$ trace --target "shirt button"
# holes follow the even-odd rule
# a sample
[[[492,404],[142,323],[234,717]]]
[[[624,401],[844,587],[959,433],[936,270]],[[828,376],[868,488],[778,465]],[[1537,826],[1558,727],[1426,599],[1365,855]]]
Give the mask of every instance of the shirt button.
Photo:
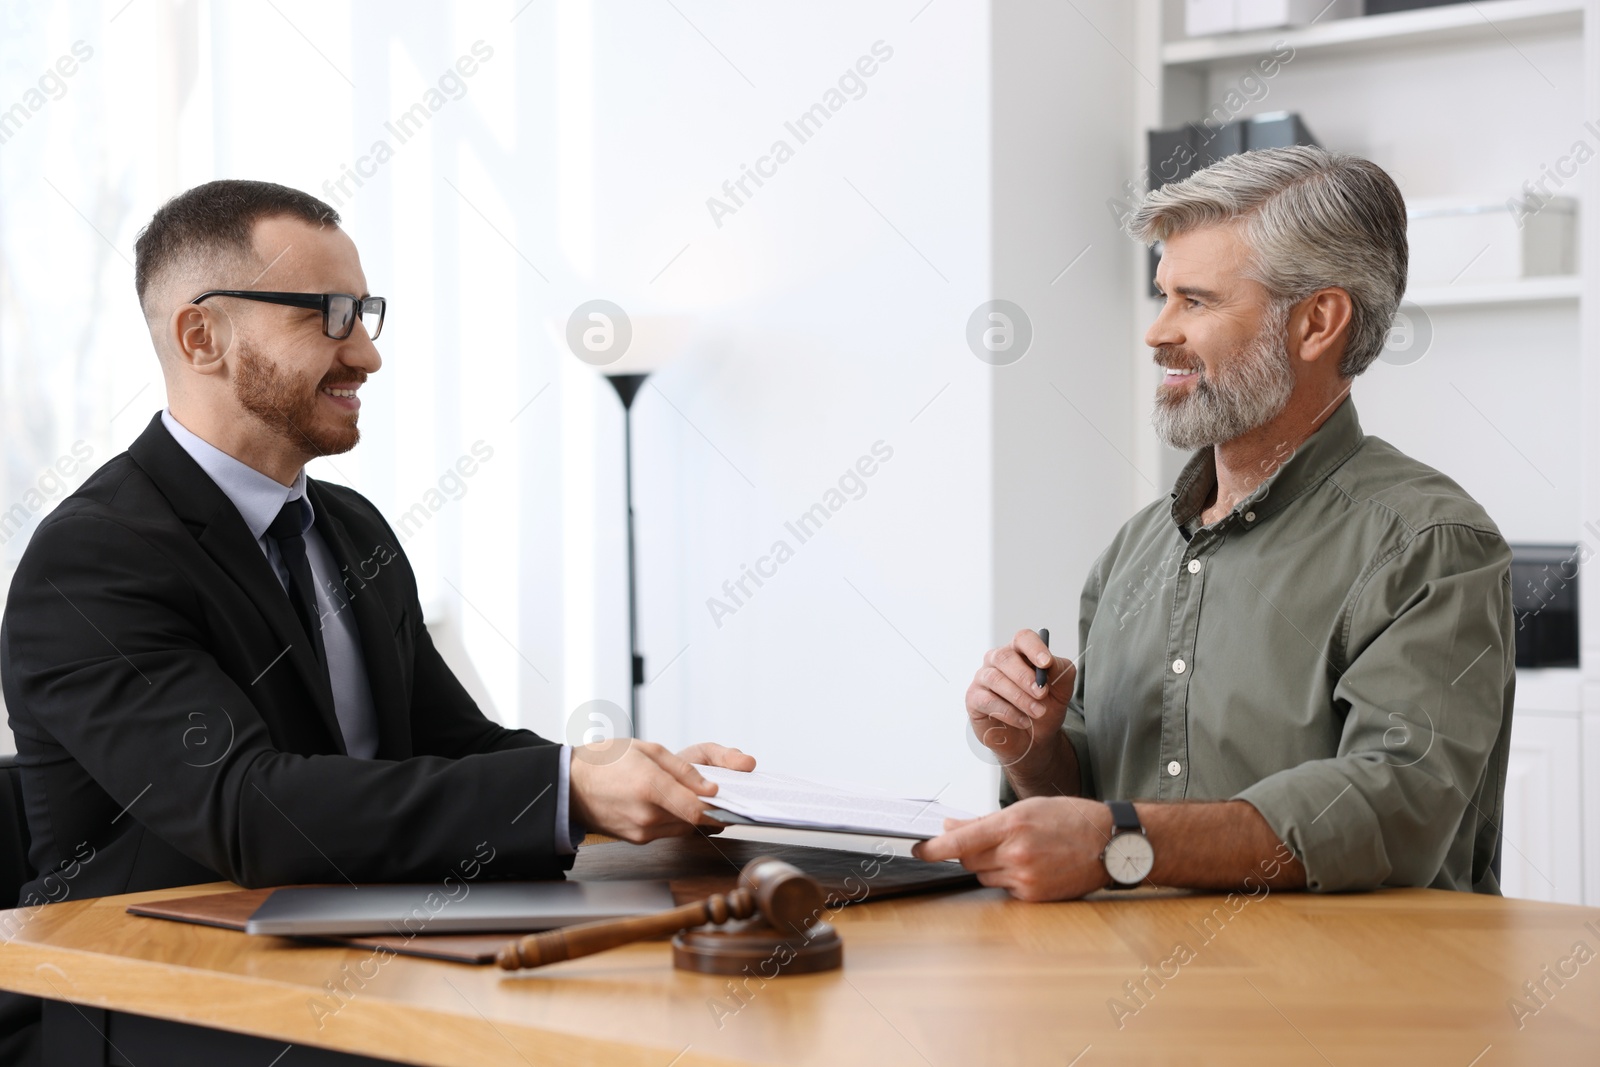
[[[1200,572],[1202,568],[1202,563],[1197,559],[1189,561],[1187,567],[1189,574],[1196,574]]]
[[[1245,513],[1244,518],[1246,522],[1251,522],[1255,521],[1256,515],[1252,510]]]
[[[1168,763],[1167,768],[1168,775],[1175,777],[1180,775],[1182,770],[1181,764],[1175,760]]]
[[[1180,658],[1173,660],[1172,669],[1174,673],[1181,674],[1185,672],[1186,668],[1186,664],[1184,660]]]

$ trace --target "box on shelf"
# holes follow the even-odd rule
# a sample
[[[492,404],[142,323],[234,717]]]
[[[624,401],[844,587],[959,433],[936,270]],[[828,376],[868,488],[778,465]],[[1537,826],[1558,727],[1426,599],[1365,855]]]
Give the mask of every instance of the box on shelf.
[[[1237,29],[1242,31],[1308,25],[1315,20],[1319,22],[1359,16],[1363,13],[1362,0],[1269,0],[1236,0]]]
[[[1185,0],[1185,33],[1192,37],[1243,31],[1307,25],[1313,21],[1324,22],[1332,19],[1354,17],[1362,14],[1363,0],[1241,0]]]
[[[1508,280],[1528,277],[1576,274],[1577,268],[1576,200],[1554,196],[1544,200],[1489,202],[1454,199],[1414,199],[1408,203],[1408,239],[1410,247],[1409,285],[1420,286]]]
[[[1237,27],[1235,0],[1185,0],[1185,31],[1188,36],[1194,37],[1233,32]]]

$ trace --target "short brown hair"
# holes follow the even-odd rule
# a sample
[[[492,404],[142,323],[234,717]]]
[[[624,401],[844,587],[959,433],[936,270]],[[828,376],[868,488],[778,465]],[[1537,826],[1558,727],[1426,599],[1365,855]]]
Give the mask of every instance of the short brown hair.
[[[1165,185],[1148,196],[1129,221],[1129,231],[1143,242],[1160,241],[1196,228],[1240,222],[1253,259],[1246,272],[1264,285],[1276,301],[1296,302],[1323,287],[1343,288],[1352,299],[1352,318],[1339,373],[1350,379],[1363,372],[1381,354],[1407,284],[1408,262],[1407,216],[1403,196],[1388,174],[1369,160],[1312,147],[1299,146],[1251,151],[1227,157],[1180,182]]]
[[[249,257],[253,252],[253,228],[260,219],[283,216],[298,218],[314,225],[339,225],[340,217],[334,208],[312,195],[278,184],[249,180],[226,179],[205,183],[173,197],[160,207],[135,241],[135,288],[142,306],[152,282],[183,261],[216,257]]]

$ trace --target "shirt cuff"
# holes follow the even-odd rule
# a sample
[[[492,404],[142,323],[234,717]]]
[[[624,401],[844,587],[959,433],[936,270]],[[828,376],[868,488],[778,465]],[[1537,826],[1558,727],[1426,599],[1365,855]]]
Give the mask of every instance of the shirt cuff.
[[[586,835],[586,830],[571,818],[570,795],[570,763],[573,749],[568,745],[562,745],[558,763],[558,774],[554,839],[555,850],[558,855],[573,855],[577,850],[576,846]]]

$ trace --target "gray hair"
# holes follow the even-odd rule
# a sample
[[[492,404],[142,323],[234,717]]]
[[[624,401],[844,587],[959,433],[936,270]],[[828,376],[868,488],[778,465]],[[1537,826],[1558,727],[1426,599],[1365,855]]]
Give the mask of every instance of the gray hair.
[[[1364,371],[1381,353],[1406,286],[1408,263],[1405,202],[1398,188],[1386,172],[1368,160],[1311,146],[1255,150],[1229,156],[1180,182],[1165,185],[1150,194],[1128,220],[1128,232],[1147,244],[1202,227],[1239,222],[1251,257],[1246,274],[1263,285],[1275,301],[1296,302],[1322,288],[1337,287],[1348,293],[1354,309],[1339,372],[1350,379]]]

